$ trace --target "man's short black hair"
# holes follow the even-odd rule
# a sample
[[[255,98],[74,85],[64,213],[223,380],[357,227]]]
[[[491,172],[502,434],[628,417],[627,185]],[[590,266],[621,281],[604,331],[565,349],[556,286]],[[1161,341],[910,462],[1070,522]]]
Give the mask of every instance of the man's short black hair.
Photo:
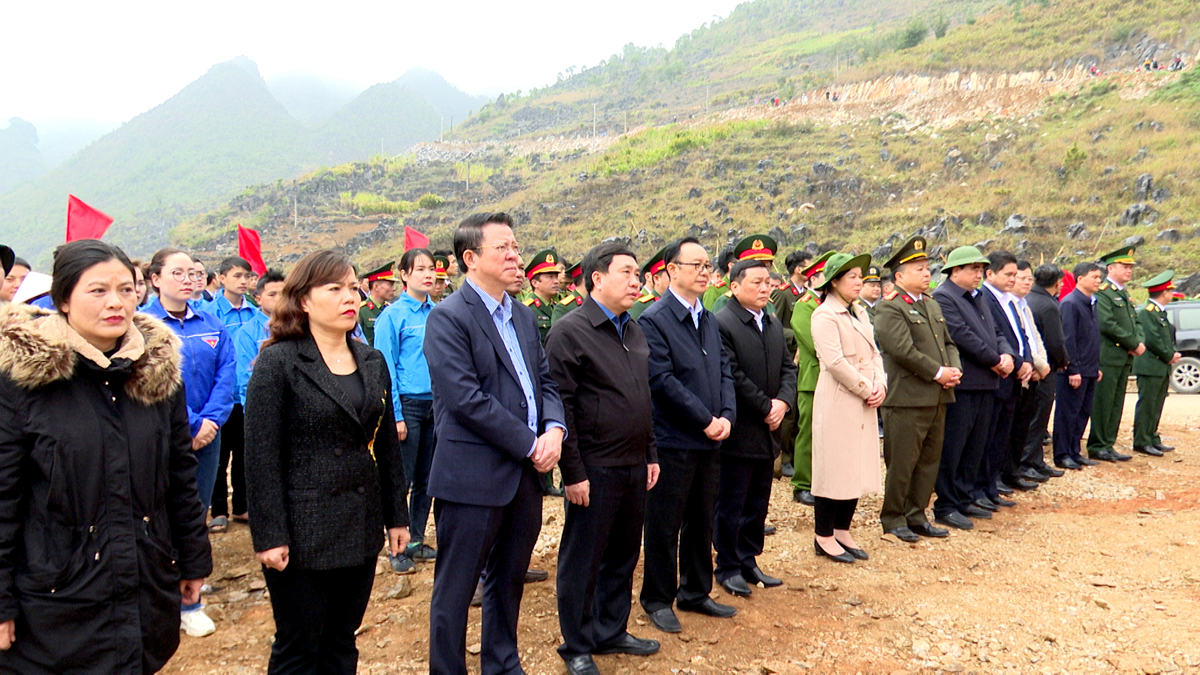
[[[1072,273],[1076,280],[1080,279],[1093,271],[1099,271],[1103,277],[1105,270],[1099,263],[1087,261],[1079,263],[1073,268]]]
[[[805,250],[801,249],[792,252],[787,255],[785,259],[785,267],[790,277],[795,274],[798,268],[802,268],[807,267],[814,257]]]
[[[737,258],[733,246],[726,246],[720,253],[718,261],[720,270],[722,274],[729,272],[732,266],[737,262]]]
[[[1043,264],[1034,269],[1034,281],[1037,286],[1047,289],[1053,287],[1062,279],[1064,275],[1062,270],[1056,266],[1051,264]]]
[[[216,280],[217,274],[211,270],[206,273],[206,285],[210,285]]]
[[[1009,264],[1017,264],[1017,259],[1012,253],[1002,250],[987,253],[988,265],[988,270],[993,271],[993,273],[997,273]]]
[[[694,237],[689,236],[680,239],[669,244],[664,250],[663,259],[666,264],[678,263],[681,251],[683,245],[688,244],[694,244],[703,246],[699,240]]]
[[[266,285],[270,283],[284,282],[286,279],[284,273],[276,269],[269,268],[258,280],[255,290],[255,295],[261,295],[264,290]]]
[[[585,254],[581,263],[581,268],[584,286],[588,292],[592,292],[594,283],[591,275],[595,272],[607,273],[615,257],[624,255],[633,258],[636,264],[636,254],[627,246],[614,242],[607,242],[595,246]]]
[[[730,282],[736,282],[741,283],[749,270],[755,268],[764,268],[770,270],[766,261],[757,259],[741,260],[735,263],[730,273]]]
[[[476,250],[483,244],[483,227],[487,224],[503,224],[511,228],[515,227],[513,218],[505,212],[481,212],[467,216],[456,228],[453,239],[454,253],[456,259],[461,261],[466,250]]]
[[[1018,271],[1022,271],[1032,269],[1031,263],[1027,260],[1022,259],[1017,261],[1017,267]]]
[[[239,268],[244,269],[249,272],[252,268],[249,262],[245,259],[239,256],[230,256],[223,259],[220,263],[218,269],[218,274],[225,275],[235,268]]]

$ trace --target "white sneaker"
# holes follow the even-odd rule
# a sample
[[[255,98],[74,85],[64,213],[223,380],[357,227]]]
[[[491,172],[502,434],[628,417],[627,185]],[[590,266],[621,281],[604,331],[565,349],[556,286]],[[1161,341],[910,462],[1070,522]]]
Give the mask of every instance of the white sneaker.
[[[216,629],[214,622],[209,618],[202,608],[181,612],[181,627],[188,636],[195,637],[204,637],[213,634]]]

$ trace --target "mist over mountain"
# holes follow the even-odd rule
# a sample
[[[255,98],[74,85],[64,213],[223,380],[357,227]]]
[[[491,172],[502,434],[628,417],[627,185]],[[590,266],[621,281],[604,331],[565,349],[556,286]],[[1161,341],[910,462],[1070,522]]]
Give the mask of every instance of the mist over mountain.
[[[362,92],[362,88],[351,83],[326,79],[313,73],[296,72],[276,74],[266,79],[267,86],[274,96],[294,118],[307,125],[315,125],[323,122]]]
[[[49,169],[48,163],[39,151],[37,130],[34,125],[20,118],[11,118],[6,129],[0,129],[0,194],[4,194],[16,186],[41,175]]]

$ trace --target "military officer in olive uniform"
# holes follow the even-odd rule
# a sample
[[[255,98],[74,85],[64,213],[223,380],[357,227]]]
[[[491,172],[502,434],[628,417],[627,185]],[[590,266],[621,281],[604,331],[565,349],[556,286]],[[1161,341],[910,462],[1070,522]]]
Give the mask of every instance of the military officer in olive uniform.
[[[552,316],[552,324],[560,319],[571,311],[582,305],[587,297],[587,292],[582,279],[582,269],[579,262],[566,269],[567,276],[572,280],[573,288],[554,305]]]
[[[801,273],[811,262],[812,256],[802,249],[791,253],[785,258],[785,265],[790,279],[788,284],[772,292],[771,297],[771,304],[782,325],[789,356],[794,360],[796,352],[796,342],[791,326],[791,320],[796,300],[805,292],[804,278]],[[795,401],[790,401],[791,405],[781,425],[781,435],[782,449],[780,459],[781,464],[778,475],[790,479],[794,474],[793,456],[797,430],[797,413]]]
[[[373,345],[375,324],[379,316],[394,298],[396,279],[393,271],[394,260],[365,275],[368,284],[369,294],[367,298],[361,301],[359,312],[359,321],[365,338],[368,344]]]
[[[758,234],[745,237],[734,247],[734,256],[735,262],[743,260],[762,260],[773,266],[777,245],[774,239],[764,234]],[[715,313],[721,310],[732,299],[733,293],[728,287],[726,291],[715,298],[710,311]],[[774,304],[769,302],[763,310],[768,314],[774,316],[775,310]]]
[[[1137,320],[1135,307],[1125,287],[1130,281],[1135,263],[1135,247],[1125,246],[1100,258],[1107,267],[1107,278],[1096,294],[1095,311],[1101,337],[1100,365],[1102,375],[1096,385],[1087,449],[1090,459],[1104,461],[1127,461],[1132,456],[1116,452],[1114,448],[1120,425],[1128,378],[1134,358],[1146,351],[1143,328]]]
[[[872,265],[867,268],[862,280],[863,286],[858,301],[864,309],[874,325],[876,310],[882,296],[882,290],[880,272],[880,267]]]
[[[1174,271],[1168,270],[1140,285],[1148,290],[1149,300],[1137,313],[1137,319],[1144,332],[1146,351],[1133,360],[1133,372],[1137,377],[1138,389],[1133,436],[1134,450],[1152,456],[1160,456],[1175,449],[1162,443],[1158,430],[1163,405],[1168,394],[1171,366],[1181,358],[1181,354],[1175,350],[1175,328],[1169,321],[1165,308],[1172,300]]]
[[[433,288],[430,292],[430,297],[434,303],[439,302],[453,291],[449,284],[450,275],[448,270],[449,266],[449,260],[447,256],[434,254],[435,275],[435,279]]]
[[[885,263],[897,276],[897,286],[874,305],[874,336],[883,356],[889,387],[882,409],[886,479],[880,519],[883,530],[911,544],[922,537],[947,537],[947,530],[933,526],[925,513],[934,489],[939,470],[944,438],[947,405],[955,400],[953,388],[959,383],[962,373],[959,352],[951,337],[938,302],[924,292],[929,279],[926,243],[922,237],[912,237]],[[951,253],[947,260],[948,269],[965,264],[979,264],[983,258],[978,255],[963,257],[961,248]],[[878,267],[871,271],[878,278]]]
[[[811,506],[816,503],[811,493],[812,465],[812,427],[813,399],[819,374],[819,366],[811,331],[811,316],[820,304],[820,300],[813,289],[824,283],[824,265],[836,251],[828,251],[814,260],[802,273],[807,285],[801,296],[797,297],[793,309],[791,325],[797,346],[796,354],[798,369],[796,437],[793,454],[794,473],[791,480],[794,501]]]
[[[552,322],[554,298],[558,295],[558,284],[559,266],[557,254],[554,249],[546,249],[539,252],[533,256],[524,271],[530,284],[530,293],[523,303],[532,310],[537,320],[541,340],[544,343]]]
[[[722,276],[715,280],[704,293],[701,299],[703,306],[710,311],[715,311],[714,304],[717,299],[729,291],[729,273],[736,259],[732,248],[726,247],[720,254],[718,265]]]
[[[666,269],[666,264],[663,258],[665,247],[660,250],[643,265],[641,269],[644,277],[648,278],[646,291],[635,303],[633,307],[629,310],[630,318],[636,321],[644,311],[655,303],[669,287],[670,279]]]

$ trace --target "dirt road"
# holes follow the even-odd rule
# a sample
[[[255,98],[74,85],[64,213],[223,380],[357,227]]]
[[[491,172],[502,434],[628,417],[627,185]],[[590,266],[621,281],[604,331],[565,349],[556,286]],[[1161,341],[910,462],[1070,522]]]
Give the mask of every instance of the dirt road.
[[[853,531],[872,559],[849,567],[814,558],[811,510],[793,503],[786,483],[776,482],[770,519],[778,528],[759,564],[787,581],[782,589],[757,589],[751,599],[732,598],[718,589],[713,596],[740,609],[732,621],[680,614],[685,631],[676,637],[657,632],[635,605],[633,634],[662,640],[663,650],[654,657],[603,656],[596,659],[604,675],[643,673],[997,673],[1200,673],[1200,621],[1191,614],[1200,595],[1200,396],[1170,396],[1162,424],[1164,440],[1179,449],[1163,458],[1136,457],[1130,462],[1073,472],[1017,499],[1020,505],[947,540],[909,545],[881,537],[877,522],[878,497],[863,499]],[[206,600],[219,631],[204,639],[187,638],[164,673],[265,673],[273,625],[258,566],[252,563],[247,526],[235,524],[230,533],[213,536],[217,565],[214,582],[224,589]],[[402,578],[381,571],[360,637],[360,674],[425,673],[432,566],[407,578],[413,590],[407,598],[386,598]],[[562,521],[561,501],[546,499],[543,532],[534,555],[534,567],[551,570],[551,582],[527,585],[521,621],[522,664],[529,675],[565,673],[555,649],[559,641],[553,583],[557,540]],[[1128,397],[1121,439],[1127,451],[1135,396]],[[473,610],[467,643],[477,650],[479,610]],[[467,659],[477,674],[478,656]]]

